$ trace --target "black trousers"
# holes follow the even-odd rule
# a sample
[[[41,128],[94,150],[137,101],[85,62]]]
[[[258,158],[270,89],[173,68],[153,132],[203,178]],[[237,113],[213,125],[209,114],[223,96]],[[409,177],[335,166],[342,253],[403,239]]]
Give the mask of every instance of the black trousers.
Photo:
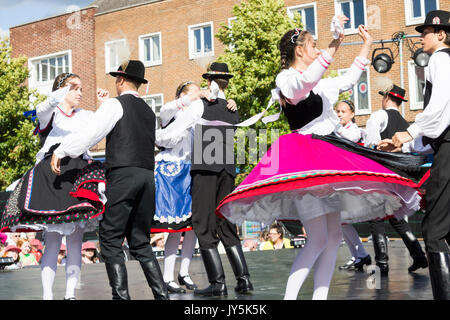
[[[237,232],[236,225],[225,219],[216,217],[215,210],[219,203],[223,198],[234,190],[234,177],[224,170],[219,173],[206,171],[192,171],[192,218],[193,228],[198,238],[200,248],[205,249],[211,249],[217,247],[220,240],[226,248],[240,244],[240,240]]]
[[[125,260],[122,244],[126,236],[130,252],[139,262],[145,263],[155,259],[150,243],[150,234],[151,224],[155,210],[155,195],[154,172],[151,170],[135,167],[123,167],[119,168],[114,168],[107,172],[106,178],[107,182],[106,194],[107,200],[105,211],[99,227],[99,234],[101,254],[107,263],[123,263]]]
[[[450,143],[443,143],[435,154],[429,177],[425,184],[426,193],[425,197],[426,203],[426,213],[422,221],[422,231],[427,252],[443,252],[450,253],[449,247],[450,243]]]

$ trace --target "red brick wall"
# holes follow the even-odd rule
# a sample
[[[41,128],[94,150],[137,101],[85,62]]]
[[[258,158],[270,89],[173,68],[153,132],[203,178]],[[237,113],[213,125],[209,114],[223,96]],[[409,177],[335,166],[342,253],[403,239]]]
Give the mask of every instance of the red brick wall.
[[[96,100],[95,93],[96,85],[95,62],[95,22],[94,18],[95,8],[89,8],[78,13],[67,14],[15,27],[10,29],[10,34],[13,57],[22,56],[26,56],[30,58],[54,53],[67,50],[72,50],[72,72],[77,74],[81,77],[83,84],[83,97],[81,107],[87,108],[91,108],[95,107]],[[73,24],[74,20],[69,20],[74,14],[78,14],[79,20],[79,29],[77,24]]]

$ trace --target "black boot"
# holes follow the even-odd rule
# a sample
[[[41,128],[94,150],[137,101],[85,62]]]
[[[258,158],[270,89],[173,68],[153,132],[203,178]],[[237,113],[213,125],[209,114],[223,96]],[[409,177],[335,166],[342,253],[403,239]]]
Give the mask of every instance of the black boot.
[[[225,276],[222,264],[219,253],[217,248],[207,249],[200,249],[210,286],[204,289],[194,289],[194,295],[211,296],[227,296],[227,290],[225,282]]]
[[[145,276],[150,287],[153,293],[155,300],[169,300],[168,290],[166,285],[164,282],[161,270],[158,263],[156,259],[146,262],[140,262],[142,268]]]
[[[450,253],[442,252],[427,252],[431,285],[432,285],[433,296],[435,300],[450,300]]]
[[[374,245],[375,257],[376,264],[380,269],[381,275],[387,275],[389,271],[388,260],[388,251],[387,238],[385,234],[379,233],[373,233],[372,235],[373,245]]]
[[[359,271],[363,271],[364,264],[365,265],[371,265],[372,261],[371,262],[371,257],[372,256],[368,255],[365,257],[360,258],[362,257],[357,258],[353,265],[354,270]]]
[[[428,267],[427,259],[423,250],[419,242],[412,232],[413,231],[406,231],[404,234],[400,234],[402,239],[409,251],[411,256],[413,259],[413,263],[408,269],[409,272],[413,272],[420,268],[424,268]]]
[[[130,300],[130,297],[128,291],[127,270],[124,262],[123,264],[116,263],[106,263],[105,264],[110,285],[112,289],[112,300]]]
[[[249,279],[250,276],[243,251],[241,245],[237,245],[225,249],[231,266],[236,278],[237,282],[237,286],[235,287],[235,291],[242,294],[247,294],[253,291],[253,286]]]

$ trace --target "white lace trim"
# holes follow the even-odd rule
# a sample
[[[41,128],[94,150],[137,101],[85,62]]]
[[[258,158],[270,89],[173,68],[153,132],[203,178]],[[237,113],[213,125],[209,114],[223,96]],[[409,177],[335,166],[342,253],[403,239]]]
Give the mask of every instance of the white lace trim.
[[[36,224],[30,225],[24,224],[20,224],[10,228],[13,233],[18,229],[22,229],[26,228],[38,231],[52,232],[56,232],[64,236],[71,235],[75,230],[77,225],[80,229],[84,229],[84,232],[88,232],[96,230],[97,226],[98,226],[101,219],[97,218],[93,218],[86,221],[81,221],[68,223],[52,224]]]

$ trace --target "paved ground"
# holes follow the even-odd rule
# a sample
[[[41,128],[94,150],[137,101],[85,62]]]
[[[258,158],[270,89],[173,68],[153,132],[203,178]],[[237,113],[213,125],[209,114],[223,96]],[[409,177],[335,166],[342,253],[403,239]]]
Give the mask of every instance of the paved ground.
[[[414,273],[408,273],[407,269],[412,261],[402,241],[389,241],[390,272],[388,277],[380,277],[376,282],[378,289],[374,286],[368,285],[369,274],[365,272],[341,271],[336,268],[329,293],[329,300],[432,300],[431,286],[429,280],[428,269],[421,269]],[[231,268],[225,255],[222,256],[227,281],[228,293],[227,301],[248,300],[282,300],[292,261],[301,249],[284,249],[286,250],[249,252],[245,253],[255,291],[251,296],[237,296],[234,291],[235,281]],[[41,292],[40,271],[39,267],[30,267],[18,271],[0,271],[0,300],[41,300]],[[83,265],[82,270],[80,287],[77,291],[77,300],[111,300],[111,292],[103,263],[94,265]],[[131,299],[146,300],[153,299],[151,291],[147,285],[143,274],[137,261],[129,261],[127,264]],[[206,274],[200,257],[194,257],[191,266],[191,277],[202,288],[207,286]],[[58,267],[54,288],[54,295],[56,300],[63,299],[65,286],[65,276],[64,267]],[[299,299],[310,300],[312,295],[313,281],[311,274],[306,281],[299,295]],[[171,294],[171,300],[206,300],[193,295],[191,290],[184,294]],[[340,246],[336,265],[344,264],[348,259],[349,253],[345,244]],[[371,243],[365,243],[366,250],[373,256],[373,247]],[[175,270],[179,269],[178,261]]]

